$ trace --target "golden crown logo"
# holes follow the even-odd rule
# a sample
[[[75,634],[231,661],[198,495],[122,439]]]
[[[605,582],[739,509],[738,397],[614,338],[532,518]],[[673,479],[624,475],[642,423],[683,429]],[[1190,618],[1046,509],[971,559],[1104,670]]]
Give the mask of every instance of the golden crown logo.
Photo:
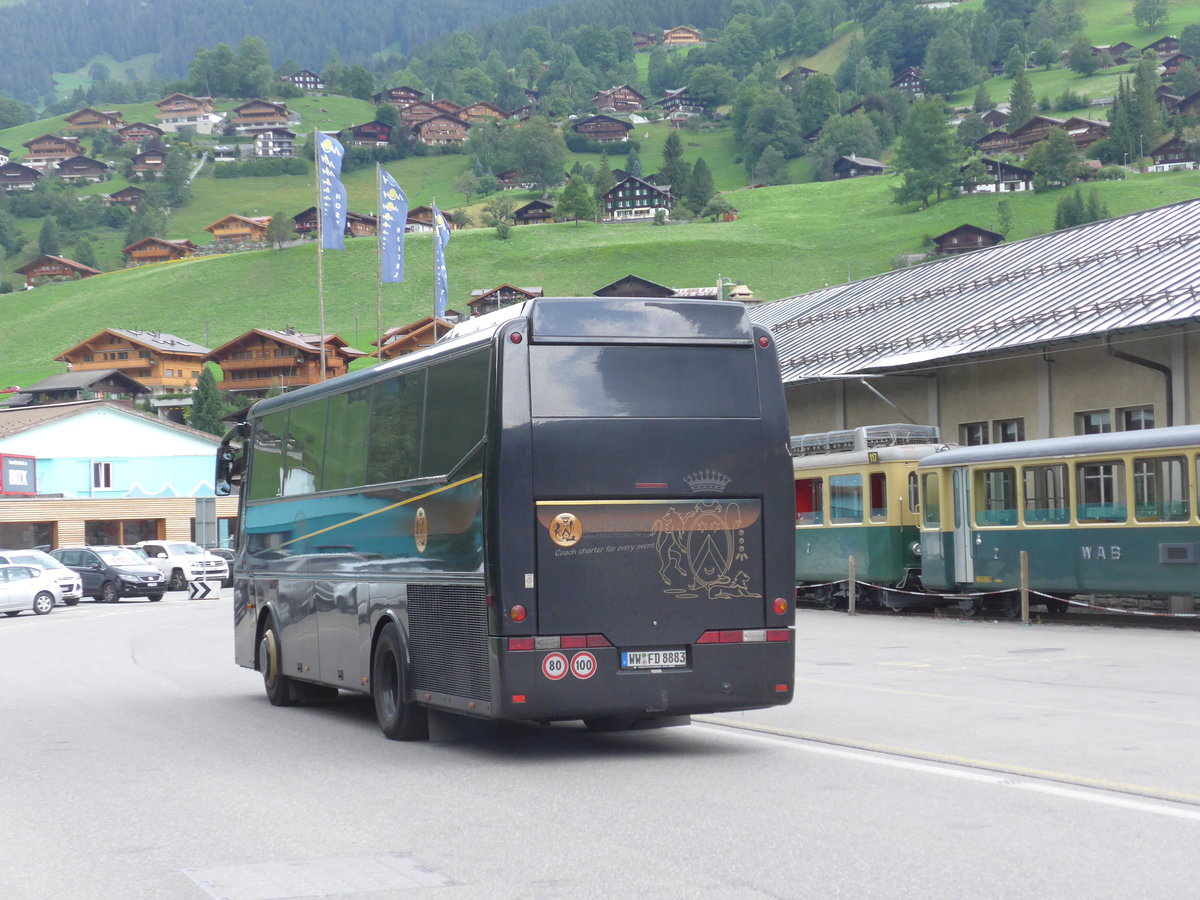
[[[723,492],[732,479],[722,473],[711,470],[699,470],[684,477],[685,482],[693,492]]]

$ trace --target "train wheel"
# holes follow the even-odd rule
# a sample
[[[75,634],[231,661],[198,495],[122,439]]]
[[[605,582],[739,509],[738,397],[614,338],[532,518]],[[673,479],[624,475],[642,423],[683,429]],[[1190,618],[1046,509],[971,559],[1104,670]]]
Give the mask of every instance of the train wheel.
[[[970,601],[968,605],[960,607],[962,612],[963,616],[970,618],[977,616],[980,611],[980,605],[978,601]]]
[[[1058,615],[1066,614],[1070,609],[1070,604],[1064,600],[1058,599],[1047,599],[1045,603],[1048,611],[1053,614]]]
[[[828,609],[834,609],[838,605],[832,587],[827,586],[818,588],[814,591],[814,598],[816,603]]]
[[[1009,597],[1004,600],[1002,608],[1002,612],[1005,617],[1009,619],[1014,619],[1020,617],[1021,608],[1019,599],[1015,597]]]

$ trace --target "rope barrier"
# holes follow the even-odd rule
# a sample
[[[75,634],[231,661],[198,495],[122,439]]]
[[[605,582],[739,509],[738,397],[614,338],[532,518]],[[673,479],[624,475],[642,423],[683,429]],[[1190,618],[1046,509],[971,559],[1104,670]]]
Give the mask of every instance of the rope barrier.
[[[1078,607],[1111,613],[1150,617],[1200,619],[1200,613],[1177,613],[1149,610],[1138,610],[1097,604],[1074,599],[1065,598],[1030,589],[1028,593],[1032,597],[1037,597]],[[914,591],[891,586],[880,585],[865,581],[857,581],[858,586],[909,596],[953,600],[975,600],[1003,594],[1013,594],[1018,592],[1019,588],[965,593],[946,593],[934,591]],[[797,585],[797,593],[816,588],[830,587],[836,585],[848,585],[848,579],[810,584]]]

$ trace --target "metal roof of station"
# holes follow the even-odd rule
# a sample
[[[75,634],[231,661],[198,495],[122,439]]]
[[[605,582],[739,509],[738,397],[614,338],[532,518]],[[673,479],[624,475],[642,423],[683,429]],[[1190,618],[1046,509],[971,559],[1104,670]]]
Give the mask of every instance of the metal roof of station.
[[[951,257],[758,306],[748,311],[752,320],[770,329],[776,337],[784,382],[796,382],[926,367],[940,361],[1200,319],[1200,200],[1192,200]]]

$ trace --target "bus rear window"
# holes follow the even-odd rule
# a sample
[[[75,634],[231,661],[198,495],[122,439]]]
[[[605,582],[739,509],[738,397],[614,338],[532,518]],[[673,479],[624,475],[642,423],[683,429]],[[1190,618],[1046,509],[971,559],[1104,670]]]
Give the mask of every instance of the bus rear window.
[[[739,347],[600,346],[534,345],[530,347],[531,415],[542,418],[758,418],[760,413],[755,355],[753,349]]]

